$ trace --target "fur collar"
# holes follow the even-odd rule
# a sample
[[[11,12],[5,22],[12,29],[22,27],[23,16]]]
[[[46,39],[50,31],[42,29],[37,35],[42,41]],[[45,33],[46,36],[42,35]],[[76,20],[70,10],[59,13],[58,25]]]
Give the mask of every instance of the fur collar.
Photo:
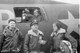
[[[42,33],[39,29],[38,32],[38,34],[36,34],[35,31],[34,33],[32,29],[28,31],[28,34],[30,34],[34,36],[38,36],[40,34],[44,35],[43,32]]]

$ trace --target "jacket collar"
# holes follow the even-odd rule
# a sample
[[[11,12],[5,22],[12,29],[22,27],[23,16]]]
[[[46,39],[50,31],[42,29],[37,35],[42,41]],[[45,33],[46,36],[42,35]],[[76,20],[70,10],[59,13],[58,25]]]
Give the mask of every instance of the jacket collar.
[[[10,29],[8,25],[7,27],[6,25],[5,30],[12,31],[12,29]],[[16,27],[13,29],[15,33],[16,32],[20,30]]]
[[[28,34],[30,34],[34,36],[38,36],[40,34],[44,35],[43,34],[39,29],[37,34],[35,32],[34,33],[32,29],[28,31]]]

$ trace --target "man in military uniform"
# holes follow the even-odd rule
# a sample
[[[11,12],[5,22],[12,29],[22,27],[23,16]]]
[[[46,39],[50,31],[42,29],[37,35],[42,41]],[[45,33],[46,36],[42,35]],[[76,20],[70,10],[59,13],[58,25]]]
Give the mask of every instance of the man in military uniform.
[[[3,35],[1,36],[5,37],[3,39],[2,51],[0,52],[5,53],[13,53],[11,52],[15,53],[19,52],[21,47],[23,38],[22,34],[18,28],[14,26],[16,26],[16,21],[14,19],[10,19],[8,22],[8,26],[5,27],[3,31]]]
[[[43,44],[43,46],[46,42],[47,41],[43,40],[43,36],[44,36],[43,32],[38,29],[38,25],[39,23],[35,20],[33,21],[32,22],[30,25],[31,28],[28,32],[25,37],[24,50],[25,53],[29,52],[32,53],[40,53],[40,45]]]
[[[21,22],[29,21],[33,21],[31,20],[33,15],[29,13],[31,12],[26,8],[22,11],[22,19],[23,21]]]
[[[62,46],[64,46],[65,50],[64,48],[65,52],[68,51],[66,52],[70,53],[72,52],[72,48],[71,51],[62,41],[62,40],[68,40],[65,42],[70,42],[72,46],[71,49],[74,45],[75,48],[77,48],[77,43],[75,39],[66,32],[66,29],[63,29],[59,23],[58,22],[54,23],[53,24],[53,31],[51,35],[52,39],[52,44],[51,42],[53,50],[51,51],[56,52],[61,52],[60,45],[61,42],[62,42]]]
[[[1,41],[2,37],[1,38],[2,34],[0,32],[0,53],[1,51],[1,47],[2,39]]]
[[[41,12],[39,11],[41,10],[35,9],[33,12],[33,18],[36,18],[39,22],[44,20],[44,17],[46,17],[42,15],[45,15]]]

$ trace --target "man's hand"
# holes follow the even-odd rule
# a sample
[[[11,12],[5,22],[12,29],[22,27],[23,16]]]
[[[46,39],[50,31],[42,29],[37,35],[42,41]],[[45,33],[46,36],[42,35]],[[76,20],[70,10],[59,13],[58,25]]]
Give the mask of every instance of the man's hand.
[[[16,50],[12,50],[12,51],[17,52],[21,51],[20,50],[18,47]]]
[[[20,50],[18,47],[17,49],[18,53]]]
[[[45,43],[46,45],[46,41],[44,40],[39,40],[39,43],[44,45]]]

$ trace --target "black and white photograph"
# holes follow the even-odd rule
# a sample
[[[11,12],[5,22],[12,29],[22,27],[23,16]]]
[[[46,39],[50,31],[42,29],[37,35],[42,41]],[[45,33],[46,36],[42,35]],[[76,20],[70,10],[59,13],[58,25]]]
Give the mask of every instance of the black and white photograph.
[[[0,53],[80,53],[80,23],[80,1],[78,0],[0,0]]]

